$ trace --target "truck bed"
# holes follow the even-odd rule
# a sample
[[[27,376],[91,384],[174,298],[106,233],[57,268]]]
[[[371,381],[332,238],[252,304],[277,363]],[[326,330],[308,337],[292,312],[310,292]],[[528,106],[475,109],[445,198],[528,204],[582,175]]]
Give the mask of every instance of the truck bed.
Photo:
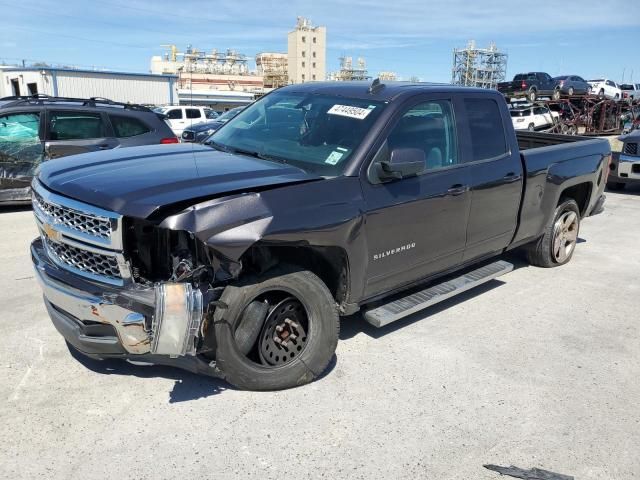
[[[523,131],[517,131],[516,136],[526,180],[524,186],[519,228],[514,239],[515,245],[524,242],[539,235],[548,221],[563,190],[576,184],[580,190],[578,196],[583,195],[584,203],[578,202],[582,209],[581,213],[585,216],[589,215],[590,206],[603,193],[607,170],[606,158],[610,155],[610,145],[606,139],[580,136],[574,136]]]
[[[516,130],[516,136],[519,148],[522,151],[534,148],[545,147],[555,145],[593,140],[593,137],[547,133],[533,132],[525,130]]]

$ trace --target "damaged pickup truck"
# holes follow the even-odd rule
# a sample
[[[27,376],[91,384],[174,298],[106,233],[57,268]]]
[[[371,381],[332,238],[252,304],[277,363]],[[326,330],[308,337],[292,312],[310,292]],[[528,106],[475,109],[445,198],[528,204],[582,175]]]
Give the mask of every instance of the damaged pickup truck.
[[[606,140],[514,131],[505,101],[498,92],[438,85],[372,82],[309,83],[281,88],[259,99],[200,145],[151,146],[84,154],[43,164],[32,186],[34,214],[41,234],[31,245],[31,254],[50,317],[67,342],[84,354],[99,358],[122,358],[137,363],[174,365],[195,372],[222,377],[241,389],[274,390],[305,384],[322,374],[333,358],[339,335],[339,317],[362,311],[362,318],[379,327],[510,271],[514,265],[496,258],[507,250],[524,247],[532,264],[550,268],[567,263],[575,251],[581,219],[602,211],[611,148]]]

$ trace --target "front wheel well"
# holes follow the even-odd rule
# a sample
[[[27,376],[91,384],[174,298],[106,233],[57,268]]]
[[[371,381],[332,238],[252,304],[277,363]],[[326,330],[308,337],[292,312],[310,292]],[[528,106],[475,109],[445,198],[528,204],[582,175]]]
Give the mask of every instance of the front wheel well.
[[[242,257],[243,272],[250,272],[261,274],[279,265],[286,264],[296,266],[315,273],[325,284],[338,304],[348,299],[348,278],[349,272],[346,252],[341,247],[321,246],[293,246],[289,245],[281,246],[258,244],[250,248]]]
[[[592,184],[589,182],[585,182],[567,188],[563,190],[558,201],[558,205],[567,199],[573,199],[577,204],[579,208],[581,216],[585,216],[592,188]]]

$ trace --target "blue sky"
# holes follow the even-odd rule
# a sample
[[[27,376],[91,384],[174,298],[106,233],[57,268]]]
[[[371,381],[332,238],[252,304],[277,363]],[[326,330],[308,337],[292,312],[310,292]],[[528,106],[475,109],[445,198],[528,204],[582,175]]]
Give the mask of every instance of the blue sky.
[[[234,48],[250,56],[262,51],[286,51],[286,33],[292,29],[298,15],[310,17],[313,23],[326,26],[328,46],[327,56],[328,70],[337,70],[339,55],[364,56],[371,75],[383,70],[393,70],[406,79],[414,75],[425,81],[450,81],[453,47],[464,47],[469,39],[475,39],[478,46],[484,47],[492,41],[509,54],[508,78],[520,71],[543,70],[553,75],[571,73],[592,77],[606,76],[621,82],[623,71],[628,82],[632,71],[635,80],[640,83],[640,50],[636,45],[640,40],[640,0],[553,0],[519,1],[405,0],[297,1],[219,1],[106,0],[102,1],[72,0],[58,1],[36,0],[0,1],[0,62],[41,61],[87,67],[95,66],[128,71],[148,72],[150,56],[162,54],[161,44],[177,44],[182,51],[189,44],[205,50]]]

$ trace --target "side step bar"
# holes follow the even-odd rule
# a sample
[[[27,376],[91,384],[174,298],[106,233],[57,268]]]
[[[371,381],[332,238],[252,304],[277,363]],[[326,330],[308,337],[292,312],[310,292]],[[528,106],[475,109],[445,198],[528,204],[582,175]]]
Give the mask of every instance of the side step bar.
[[[377,327],[381,327],[461,293],[483,284],[512,271],[514,267],[511,263],[500,260],[472,271],[461,276],[398,299],[365,312],[364,317],[366,321]]]

